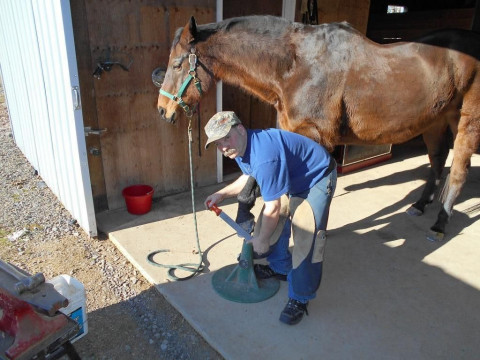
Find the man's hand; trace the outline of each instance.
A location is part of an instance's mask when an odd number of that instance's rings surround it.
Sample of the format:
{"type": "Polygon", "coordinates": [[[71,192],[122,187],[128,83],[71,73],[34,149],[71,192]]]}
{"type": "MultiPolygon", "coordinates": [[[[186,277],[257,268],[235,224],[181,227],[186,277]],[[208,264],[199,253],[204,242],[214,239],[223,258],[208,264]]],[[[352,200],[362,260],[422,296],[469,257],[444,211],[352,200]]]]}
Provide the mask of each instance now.
{"type": "Polygon", "coordinates": [[[247,183],[249,176],[242,174],[237,180],[211,195],[206,198],[204,204],[207,210],[211,207],[210,206],[215,204],[217,205],[221,203],[225,199],[230,197],[237,196],[247,183]]]}
{"type": "Polygon", "coordinates": [[[207,210],[209,210],[212,205],[216,205],[221,203],[224,199],[224,195],[221,194],[217,192],[208,196],[205,201],[204,204],[207,210]]]}

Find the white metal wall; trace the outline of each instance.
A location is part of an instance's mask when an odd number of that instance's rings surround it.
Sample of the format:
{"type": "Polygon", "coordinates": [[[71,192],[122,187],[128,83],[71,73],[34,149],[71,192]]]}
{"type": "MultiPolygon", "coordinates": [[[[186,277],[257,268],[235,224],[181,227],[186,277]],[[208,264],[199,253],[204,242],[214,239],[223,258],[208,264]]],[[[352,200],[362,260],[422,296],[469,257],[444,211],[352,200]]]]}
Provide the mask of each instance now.
{"type": "Polygon", "coordinates": [[[81,106],[77,106],[79,84],[78,77],[69,0],[0,0],[0,63],[11,122],[16,143],[42,178],[87,233],[94,237],[97,233],[84,134],[83,120],[81,106]]]}

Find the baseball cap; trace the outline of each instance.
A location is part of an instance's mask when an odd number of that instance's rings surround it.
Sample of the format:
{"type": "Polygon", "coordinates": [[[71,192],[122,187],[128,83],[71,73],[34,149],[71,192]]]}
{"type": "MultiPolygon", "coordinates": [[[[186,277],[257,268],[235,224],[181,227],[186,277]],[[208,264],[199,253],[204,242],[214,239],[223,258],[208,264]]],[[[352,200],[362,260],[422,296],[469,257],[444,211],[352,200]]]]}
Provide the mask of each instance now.
{"type": "Polygon", "coordinates": [[[205,127],[205,132],[208,138],[208,139],[205,145],[205,150],[210,143],[225,137],[233,126],[241,123],[240,119],[237,116],[233,111],[222,111],[214,115],[208,122],[205,127]]]}

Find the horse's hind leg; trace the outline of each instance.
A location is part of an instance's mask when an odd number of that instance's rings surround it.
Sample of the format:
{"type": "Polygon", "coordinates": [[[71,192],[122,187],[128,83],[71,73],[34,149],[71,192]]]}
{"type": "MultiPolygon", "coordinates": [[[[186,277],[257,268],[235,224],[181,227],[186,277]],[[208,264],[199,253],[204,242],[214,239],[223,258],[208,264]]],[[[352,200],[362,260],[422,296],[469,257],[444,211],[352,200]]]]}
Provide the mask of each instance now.
{"type": "Polygon", "coordinates": [[[441,175],[449,152],[449,146],[447,136],[447,124],[441,124],[433,127],[423,134],[423,139],[427,147],[430,164],[431,165],[428,178],[422,194],[419,200],[413,204],[406,212],[410,215],[419,216],[423,214],[426,206],[432,202],[434,198],[434,194],[437,187],[440,182],[441,175]]]}
{"type": "Polygon", "coordinates": [[[451,215],[453,206],[456,199],[460,193],[463,186],[466,180],[471,157],[478,147],[480,143],[480,120],[465,116],[462,116],[459,124],[458,131],[454,144],[454,154],[453,161],[448,179],[443,192],[443,206],[438,214],[436,223],[431,227],[430,232],[427,236],[428,240],[439,241],[443,239],[446,225],[451,215]]]}
{"type": "Polygon", "coordinates": [[[235,221],[245,230],[249,233],[253,232],[255,223],[255,218],[251,211],[256,201],[256,197],[260,196],[260,190],[256,180],[250,176],[245,186],[242,190],[237,196],[238,204],[237,215],[235,221]]]}

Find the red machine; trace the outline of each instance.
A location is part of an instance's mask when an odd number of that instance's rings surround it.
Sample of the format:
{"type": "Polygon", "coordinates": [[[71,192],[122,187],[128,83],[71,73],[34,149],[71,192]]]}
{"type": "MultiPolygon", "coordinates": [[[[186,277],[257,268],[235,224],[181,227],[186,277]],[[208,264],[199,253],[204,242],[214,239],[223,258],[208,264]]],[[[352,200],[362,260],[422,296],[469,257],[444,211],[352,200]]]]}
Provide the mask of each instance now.
{"type": "Polygon", "coordinates": [[[0,260],[0,359],[22,360],[27,359],[57,359],[64,355],[68,355],[70,359],[80,359],[70,341],[79,331],[80,325],[68,316],[59,312],[59,309],[68,305],[68,300],[55,290],[52,284],[46,283],[43,274],[39,273],[32,276],[12,265],[0,260]]]}

